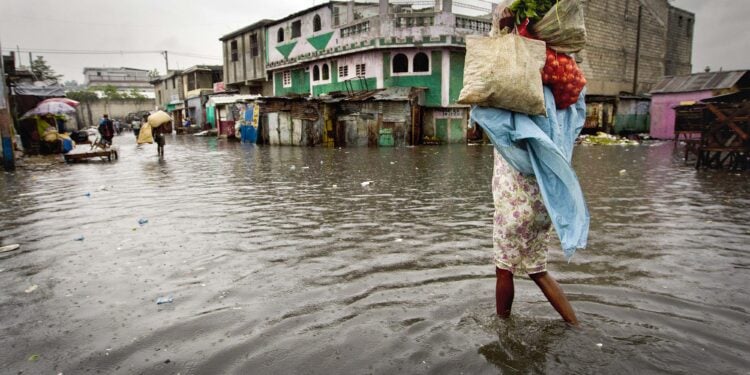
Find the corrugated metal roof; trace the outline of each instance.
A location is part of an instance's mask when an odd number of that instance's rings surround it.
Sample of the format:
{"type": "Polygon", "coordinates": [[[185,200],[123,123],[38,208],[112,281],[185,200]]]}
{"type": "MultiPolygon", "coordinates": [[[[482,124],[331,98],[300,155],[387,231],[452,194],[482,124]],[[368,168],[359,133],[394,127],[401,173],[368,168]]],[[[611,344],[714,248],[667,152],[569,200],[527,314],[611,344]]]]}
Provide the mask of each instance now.
{"type": "Polygon", "coordinates": [[[691,92],[726,89],[734,87],[748,72],[747,70],[742,70],[738,71],[727,71],[700,73],[682,76],[671,76],[663,78],[654,88],[651,92],[652,94],[691,92]]]}
{"type": "Polygon", "coordinates": [[[208,100],[207,106],[211,106],[235,103],[240,102],[254,100],[261,98],[261,96],[257,95],[230,95],[228,96],[216,96],[210,97],[209,102],[208,100]]]}

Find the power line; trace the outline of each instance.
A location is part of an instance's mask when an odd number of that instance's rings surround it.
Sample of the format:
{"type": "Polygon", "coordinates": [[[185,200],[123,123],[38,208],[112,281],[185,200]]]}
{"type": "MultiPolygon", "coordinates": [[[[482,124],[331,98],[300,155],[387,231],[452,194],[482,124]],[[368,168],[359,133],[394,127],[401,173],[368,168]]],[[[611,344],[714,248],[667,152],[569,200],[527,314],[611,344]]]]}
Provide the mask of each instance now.
{"type": "MultiPolygon", "coordinates": [[[[37,48],[23,48],[18,51],[25,53],[46,54],[78,55],[123,55],[146,54],[163,54],[164,50],[83,50],[61,49],[37,48]]],[[[221,60],[221,58],[216,56],[189,52],[169,51],[167,52],[178,56],[194,58],[199,58],[221,60]]]]}

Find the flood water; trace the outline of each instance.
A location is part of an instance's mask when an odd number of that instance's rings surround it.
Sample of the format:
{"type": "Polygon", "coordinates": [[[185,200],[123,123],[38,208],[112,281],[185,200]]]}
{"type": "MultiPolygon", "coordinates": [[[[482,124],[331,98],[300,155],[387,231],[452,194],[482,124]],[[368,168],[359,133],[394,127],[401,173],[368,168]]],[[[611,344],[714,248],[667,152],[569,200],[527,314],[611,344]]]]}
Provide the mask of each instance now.
{"type": "Polygon", "coordinates": [[[328,149],[250,146],[213,139],[176,136],[167,140],[165,161],[158,161],[154,145],[136,149],[131,133],[115,139],[121,146],[120,161],[68,165],[37,157],[13,174],[0,174],[0,245],[21,244],[21,250],[0,255],[0,374],[466,374],[587,373],[626,374],[659,373],[746,373],[750,367],[750,174],[696,170],[684,164],[671,143],[632,147],[578,146],[574,160],[592,213],[590,247],[565,263],[558,248],[551,250],[550,272],[562,283],[583,325],[578,329],[566,327],[530,279],[519,275],[512,320],[495,319],[491,231],[493,207],[491,195],[492,147],[484,146],[328,149]],[[174,302],[157,306],[156,298],[172,296],[174,302]]]}

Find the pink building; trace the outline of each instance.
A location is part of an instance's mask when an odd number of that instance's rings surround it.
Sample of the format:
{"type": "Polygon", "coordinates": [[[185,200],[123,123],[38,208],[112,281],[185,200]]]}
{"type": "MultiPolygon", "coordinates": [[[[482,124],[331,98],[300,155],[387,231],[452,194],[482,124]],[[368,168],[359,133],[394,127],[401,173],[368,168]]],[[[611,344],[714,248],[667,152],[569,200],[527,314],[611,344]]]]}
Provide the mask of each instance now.
{"type": "Polygon", "coordinates": [[[662,79],[651,92],[652,98],[650,113],[651,120],[650,133],[651,137],[659,139],[673,139],[675,135],[675,127],[676,113],[674,108],[686,102],[695,102],[712,97],[731,93],[750,88],[750,75],[747,70],[737,71],[711,72],[680,76],[670,76],[662,79]]]}

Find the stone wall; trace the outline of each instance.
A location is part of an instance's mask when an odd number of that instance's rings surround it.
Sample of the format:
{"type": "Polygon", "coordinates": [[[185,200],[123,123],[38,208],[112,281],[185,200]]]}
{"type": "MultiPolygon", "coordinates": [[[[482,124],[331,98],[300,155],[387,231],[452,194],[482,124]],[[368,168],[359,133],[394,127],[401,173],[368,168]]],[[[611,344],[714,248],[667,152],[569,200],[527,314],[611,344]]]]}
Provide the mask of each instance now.
{"type": "Polygon", "coordinates": [[[673,14],[679,13],[694,19],[692,14],[670,6],[667,0],[590,0],[585,2],[588,37],[588,46],[578,55],[589,82],[588,94],[613,96],[623,92],[632,92],[635,72],[639,9],[642,5],[641,38],[637,94],[647,93],[668,71],[682,71],[691,69],[692,33],[688,36],[683,27],[682,33],[672,30],[673,14]]]}

